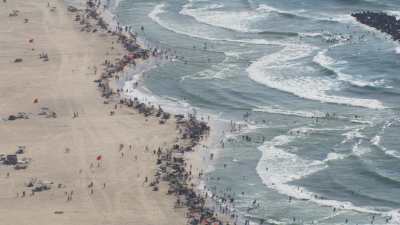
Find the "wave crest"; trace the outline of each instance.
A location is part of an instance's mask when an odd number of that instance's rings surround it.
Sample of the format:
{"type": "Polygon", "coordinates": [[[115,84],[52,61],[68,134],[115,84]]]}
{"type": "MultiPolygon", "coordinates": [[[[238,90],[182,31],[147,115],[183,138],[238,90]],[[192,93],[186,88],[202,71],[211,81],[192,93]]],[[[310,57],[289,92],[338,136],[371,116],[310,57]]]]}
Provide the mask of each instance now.
{"type": "Polygon", "coordinates": [[[294,74],[284,76],[278,73],[273,74],[269,70],[271,67],[278,66],[282,69],[286,66],[291,66],[287,64],[292,60],[298,59],[310,55],[315,49],[310,46],[300,45],[297,46],[293,45],[289,45],[278,52],[270,55],[266,55],[250,65],[247,69],[248,74],[251,79],[257,82],[278,90],[293,94],[299,97],[311,100],[330,103],[354,106],[375,109],[384,109],[385,107],[380,101],[373,99],[365,99],[331,95],[327,94],[327,91],[334,89],[339,84],[328,78],[305,76],[301,76],[294,74]]]}

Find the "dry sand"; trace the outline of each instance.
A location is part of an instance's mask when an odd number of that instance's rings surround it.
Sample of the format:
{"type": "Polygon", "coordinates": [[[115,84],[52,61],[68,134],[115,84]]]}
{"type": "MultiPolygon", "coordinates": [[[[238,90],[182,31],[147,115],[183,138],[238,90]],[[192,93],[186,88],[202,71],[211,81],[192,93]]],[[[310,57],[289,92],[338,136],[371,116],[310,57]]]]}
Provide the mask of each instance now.
{"type": "Polygon", "coordinates": [[[12,121],[0,121],[0,153],[9,154],[14,152],[19,145],[26,145],[26,153],[19,156],[33,159],[26,170],[15,170],[11,167],[0,165],[0,225],[103,225],[138,225],[185,224],[184,209],[176,210],[173,206],[175,198],[165,195],[165,186],[161,186],[161,191],[154,192],[142,182],[147,175],[150,181],[155,168],[155,157],[151,151],[159,146],[169,146],[175,141],[176,135],[175,124],[171,121],[164,125],[159,125],[158,120],[150,118],[146,121],[144,117],[124,107],[117,110],[114,116],[108,115],[114,105],[105,105],[93,81],[96,77],[93,67],[101,68],[100,62],[117,56],[120,50],[116,43],[112,51],[111,36],[81,32],[60,0],[48,1],[56,8],[53,12],[47,6],[47,1],[39,0],[8,0],[6,4],[0,1],[0,117],[5,119],[8,115],[20,112],[31,113],[30,118],[12,121]],[[30,189],[24,185],[31,177],[54,182],[51,190],[36,193],[30,197],[30,189]],[[46,107],[57,113],[57,118],[47,118],[38,114],[41,107],[46,107]],[[39,59],[40,52],[47,52],[50,58],[48,62],[39,59]],[[7,16],[13,10],[20,10],[19,15],[15,17],[7,16]],[[97,167],[96,159],[97,155],[102,155],[101,166],[97,167]],[[65,192],[73,192],[72,201],[68,201],[65,192]],[[14,58],[22,58],[24,62],[14,63],[14,58]],[[92,182],[94,183],[93,195],[88,185],[92,182]],[[80,113],[78,118],[72,118],[74,112],[80,113]],[[119,152],[119,145],[124,143],[124,148],[119,152]],[[21,197],[23,191],[26,191],[26,197],[21,197]],[[36,104],[32,103],[35,98],[39,100],[36,104]],[[129,150],[129,145],[134,145],[133,150],[129,150]],[[57,184],[66,185],[58,189],[57,184]],[[54,214],[57,210],[64,214],[54,214]],[[28,23],[23,22],[25,18],[29,19],[28,23]],[[145,152],[146,144],[150,150],[145,152]],[[70,148],[69,154],[64,150],[70,148]],[[28,43],[32,37],[34,42],[28,43]],[[124,152],[123,159],[120,152],[124,152]],[[90,168],[92,162],[94,167],[90,168]]]}

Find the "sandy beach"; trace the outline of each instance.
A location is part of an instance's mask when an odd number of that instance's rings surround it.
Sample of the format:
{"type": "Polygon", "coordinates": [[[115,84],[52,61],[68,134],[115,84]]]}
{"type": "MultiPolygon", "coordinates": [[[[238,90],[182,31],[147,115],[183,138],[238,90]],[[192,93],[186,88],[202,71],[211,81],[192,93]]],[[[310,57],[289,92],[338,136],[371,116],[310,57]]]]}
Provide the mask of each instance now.
{"type": "Polygon", "coordinates": [[[144,183],[147,176],[150,181],[156,169],[154,150],[171,146],[176,141],[177,133],[173,120],[160,125],[158,119],[153,117],[146,118],[120,104],[116,111],[113,104],[105,104],[94,82],[98,68],[102,67],[101,63],[119,56],[123,50],[116,44],[116,37],[98,33],[80,32],[78,24],[73,22],[73,17],[61,1],[42,1],[9,0],[5,3],[1,2],[0,13],[1,20],[0,27],[0,63],[1,67],[0,76],[0,154],[14,154],[19,146],[25,146],[24,154],[18,155],[18,159],[25,159],[30,162],[26,169],[15,170],[12,166],[0,165],[0,224],[29,225],[38,224],[79,225],[122,225],[139,224],[143,225],[176,224],[186,224],[185,209],[174,209],[175,197],[166,195],[166,184],[161,184],[158,192],[153,191],[144,183]],[[27,185],[34,178],[50,184],[52,189],[33,193],[27,185]],[[21,111],[28,119],[6,120],[11,115],[15,115],[21,111]],[[48,61],[38,58],[41,53],[48,54],[48,61]],[[8,16],[14,10],[18,10],[14,16],[8,16]],[[110,111],[115,111],[114,115],[110,117],[110,111]]]}
{"type": "Polygon", "coordinates": [[[376,1],[319,1],[315,0],[281,1],[262,0],[258,1],[172,0],[168,1],[124,0],[0,0],[0,225],[228,225],[295,224],[400,224],[400,152],[398,148],[398,135],[400,131],[400,112],[399,47],[400,5],[394,0],[376,1]]]}

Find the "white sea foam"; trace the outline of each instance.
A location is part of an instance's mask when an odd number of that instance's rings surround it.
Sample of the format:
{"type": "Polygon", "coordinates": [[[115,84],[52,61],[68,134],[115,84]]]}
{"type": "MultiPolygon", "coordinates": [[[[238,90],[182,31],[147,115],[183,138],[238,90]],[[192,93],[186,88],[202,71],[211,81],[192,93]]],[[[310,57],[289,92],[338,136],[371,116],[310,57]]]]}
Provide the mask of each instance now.
{"type": "Polygon", "coordinates": [[[182,81],[188,78],[190,79],[197,80],[202,80],[219,79],[223,80],[224,79],[230,78],[234,76],[236,71],[240,69],[239,65],[230,62],[236,59],[240,56],[241,52],[226,52],[225,55],[226,56],[224,60],[220,63],[211,66],[211,68],[203,70],[193,75],[190,75],[182,77],[182,81]]]}
{"type": "Polygon", "coordinates": [[[349,202],[324,199],[320,198],[314,193],[307,190],[307,189],[287,184],[290,182],[312,174],[327,168],[326,162],[333,160],[338,160],[346,158],[347,156],[335,153],[331,153],[324,161],[311,161],[302,159],[294,154],[288,153],[283,150],[281,146],[293,141],[295,137],[286,135],[282,135],[274,138],[270,141],[265,142],[259,149],[262,153],[262,157],[257,166],[257,171],[264,184],[270,188],[275,190],[280,193],[297,199],[308,200],[320,205],[333,207],[341,209],[374,214],[388,215],[390,212],[380,212],[373,209],[365,208],[356,206],[349,202]]]}
{"type": "Polygon", "coordinates": [[[201,31],[190,28],[190,31],[184,27],[178,24],[169,23],[165,20],[161,19],[160,15],[165,13],[165,5],[166,4],[162,3],[155,6],[154,8],[148,15],[152,20],[164,28],[173,32],[176,33],[195,38],[203,39],[213,41],[220,41],[240,43],[248,44],[265,45],[282,45],[282,43],[275,41],[268,41],[264,39],[238,39],[220,38],[210,37],[208,33],[201,33],[201,31]]]}
{"type": "Polygon", "coordinates": [[[270,105],[272,106],[263,106],[253,109],[253,111],[260,112],[265,112],[273,114],[290,115],[301,117],[309,118],[314,117],[323,117],[324,115],[324,113],[319,111],[311,111],[291,110],[283,109],[279,106],[275,105],[270,105]]]}
{"type": "Polygon", "coordinates": [[[250,78],[257,82],[272,88],[290,93],[303,98],[317,101],[361,107],[376,109],[382,109],[386,107],[379,101],[374,99],[365,99],[331,95],[327,94],[328,91],[335,89],[341,85],[336,81],[328,78],[318,77],[303,76],[292,74],[290,76],[277,73],[272,73],[268,70],[272,67],[279,67],[283,68],[288,65],[289,61],[307,56],[313,52],[315,48],[304,45],[288,45],[279,52],[265,56],[253,63],[247,69],[250,78]]]}
{"type": "Polygon", "coordinates": [[[180,14],[192,17],[199,22],[211,25],[213,26],[226,28],[242,32],[257,32],[262,31],[257,29],[251,29],[251,24],[255,22],[260,19],[265,18],[266,15],[261,13],[257,11],[246,10],[238,11],[220,11],[215,9],[223,8],[223,4],[212,4],[202,8],[194,8],[192,3],[188,3],[190,4],[186,4],[180,12],[180,14]]]}
{"type": "Polygon", "coordinates": [[[396,47],[395,50],[396,54],[400,54],[400,47],[396,47]]]}
{"type": "Polygon", "coordinates": [[[329,128],[323,128],[305,127],[300,127],[292,129],[289,132],[289,134],[295,134],[299,137],[297,134],[299,134],[303,136],[309,135],[321,132],[332,131],[344,131],[349,130],[354,128],[350,127],[345,126],[347,127],[329,128]]]}
{"type": "Polygon", "coordinates": [[[392,156],[392,157],[400,159],[400,153],[394,150],[387,150],[384,152],[388,155],[392,156]]]}
{"type": "Polygon", "coordinates": [[[318,20],[322,20],[331,21],[342,23],[356,23],[356,19],[350,15],[348,14],[338,14],[334,15],[324,14],[320,14],[312,17],[318,20]]]}
{"type": "Polygon", "coordinates": [[[364,155],[365,154],[369,153],[371,150],[370,148],[363,146],[361,146],[362,142],[362,140],[359,140],[359,141],[355,143],[352,149],[352,154],[357,156],[360,157],[364,155]]]}
{"type": "Polygon", "coordinates": [[[299,16],[303,16],[304,15],[299,15],[299,13],[303,13],[307,11],[303,9],[295,10],[284,10],[278,9],[269,5],[265,4],[260,4],[258,8],[256,9],[259,11],[270,12],[274,12],[282,14],[290,14],[299,16]]]}
{"type": "Polygon", "coordinates": [[[322,51],[321,51],[313,58],[313,62],[314,62],[325,68],[326,68],[333,72],[337,75],[337,79],[344,82],[347,82],[355,86],[362,87],[364,87],[369,86],[374,87],[382,85],[383,80],[373,81],[373,82],[365,80],[359,79],[354,78],[352,75],[341,72],[341,69],[337,68],[336,67],[336,66],[345,64],[348,62],[342,61],[335,61],[334,59],[327,55],[327,49],[326,49],[322,51]]]}
{"type": "Polygon", "coordinates": [[[137,98],[139,101],[155,105],[160,105],[169,112],[176,114],[189,113],[193,113],[194,108],[192,107],[186,102],[182,100],[174,99],[170,97],[163,97],[154,95],[150,90],[143,86],[139,88],[134,88],[134,81],[127,81],[124,86],[124,97],[131,99],[137,98]]]}
{"type": "Polygon", "coordinates": [[[371,121],[360,120],[356,119],[352,119],[351,121],[350,119],[350,122],[358,124],[362,124],[373,125],[373,122],[371,121]]]}
{"type": "Polygon", "coordinates": [[[323,35],[322,33],[314,32],[307,32],[303,33],[300,33],[300,36],[305,37],[318,37],[323,35]]]}
{"type": "Polygon", "coordinates": [[[281,14],[286,14],[300,17],[305,18],[312,20],[329,21],[333,21],[343,23],[351,23],[356,22],[354,18],[347,14],[339,14],[335,15],[323,14],[312,14],[308,11],[304,9],[292,10],[285,10],[279,9],[270,5],[268,5],[264,3],[259,5],[258,10],[264,10],[268,12],[273,12],[281,14]]]}
{"type": "Polygon", "coordinates": [[[194,7],[192,0],[190,3],[183,6],[182,11],[181,9],[180,14],[192,17],[199,22],[217,27],[221,27],[241,32],[261,32],[264,30],[257,29],[251,26],[261,20],[265,19],[273,13],[289,14],[296,15],[305,11],[305,10],[286,11],[282,10],[263,4],[254,9],[235,11],[217,10],[222,8],[225,6],[222,4],[211,4],[207,6],[199,8],[194,7]]]}
{"type": "Polygon", "coordinates": [[[331,152],[327,155],[326,159],[322,160],[325,162],[337,160],[341,160],[346,158],[347,157],[349,156],[345,154],[334,153],[336,152],[331,152]]]}
{"type": "Polygon", "coordinates": [[[302,159],[295,154],[289,153],[280,148],[280,146],[287,144],[292,141],[297,137],[294,136],[282,135],[274,138],[270,141],[266,142],[258,149],[264,153],[258,164],[257,169],[258,173],[262,178],[265,183],[268,183],[268,186],[278,186],[286,183],[292,181],[297,180],[323,169],[327,167],[320,161],[311,161],[302,159]]]}
{"type": "Polygon", "coordinates": [[[392,125],[395,122],[391,120],[385,122],[381,129],[376,136],[375,136],[370,140],[371,144],[375,146],[386,154],[392,157],[400,159],[400,153],[397,151],[388,149],[384,146],[383,146],[381,142],[382,137],[384,134],[386,129],[392,125]]]}
{"type": "Polygon", "coordinates": [[[206,110],[204,110],[194,107],[184,100],[175,98],[170,96],[159,96],[151,92],[143,83],[145,77],[145,73],[155,68],[161,64],[168,62],[164,59],[154,58],[152,57],[135,66],[130,68],[124,72],[121,77],[125,77],[125,80],[122,80],[119,88],[123,89],[121,96],[122,98],[131,99],[137,98],[139,101],[157,106],[159,105],[165,110],[170,113],[177,114],[195,114],[199,118],[210,118],[209,124],[218,131],[218,128],[215,124],[220,120],[220,116],[212,113],[206,110]]]}
{"type": "Polygon", "coordinates": [[[123,90],[122,96],[123,98],[132,99],[137,98],[139,101],[152,104],[156,106],[161,105],[167,111],[172,113],[177,114],[193,113],[196,109],[186,102],[182,100],[175,99],[171,97],[162,96],[158,96],[154,94],[148,89],[143,85],[141,85],[142,80],[145,73],[150,70],[156,67],[158,63],[157,59],[151,58],[133,68],[130,68],[123,77],[129,77],[129,80],[126,80],[123,84],[123,90]],[[139,82],[138,86],[134,85],[139,82]]]}
{"type": "Polygon", "coordinates": [[[400,11],[389,10],[385,12],[389,14],[391,14],[389,15],[395,16],[397,20],[400,20],[400,11]]]}
{"type": "MultiPolygon", "coordinates": [[[[296,16],[316,20],[328,20],[340,22],[354,22],[354,19],[348,15],[337,15],[333,17],[329,17],[325,15],[313,16],[308,15],[304,9],[294,10],[282,10],[263,3],[257,7],[248,10],[232,11],[222,10],[225,6],[219,3],[217,4],[214,3],[209,5],[197,8],[194,6],[193,1],[189,1],[189,3],[183,6],[180,14],[192,17],[199,22],[217,27],[221,27],[241,32],[262,32],[265,30],[258,29],[251,25],[266,19],[273,14],[283,14],[296,16]]],[[[315,37],[320,36],[327,39],[335,38],[338,41],[343,41],[341,37],[332,37],[332,35],[328,35],[321,33],[309,33],[301,33],[298,35],[305,37],[315,37]]]]}
{"type": "Polygon", "coordinates": [[[396,209],[386,213],[385,216],[387,216],[391,218],[390,224],[389,222],[388,224],[392,225],[396,225],[400,224],[400,209],[396,209]]]}
{"type": "Polygon", "coordinates": [[[165,13],[164,7],[165,9],[165,4],[163,3],[156,5],[153,9],[148,15],[152,20],[160,24],[162,23],[162,21],[159,17],[159,14],[165,13]]]}
{"type": "Polygon", "coordinates": [[[381,136],[377,135],[371,139],[371,143],[376,146],[379,146],[381,141],[381,136]]]}
{"type": "Polygon", "coordinates": [[[366,126],[362,126],[360,127],[355,128],[357,129],[350,130],[350,131],[343,134],[344,137],[345,135],[345,139],[341,142],[342,144],[346,143],[355,139],[360,139],[367,138],[362,134],[361,134],[360,130],[364,129],[365,127],[366,126]]]}

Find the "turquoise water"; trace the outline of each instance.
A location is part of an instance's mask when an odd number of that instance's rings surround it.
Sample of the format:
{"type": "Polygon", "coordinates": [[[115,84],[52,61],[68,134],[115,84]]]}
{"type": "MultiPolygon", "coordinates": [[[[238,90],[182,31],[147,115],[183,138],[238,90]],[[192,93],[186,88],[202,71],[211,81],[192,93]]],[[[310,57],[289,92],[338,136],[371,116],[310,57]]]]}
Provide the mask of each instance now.
{"type": "Polygon", "coordinates": [[[400,81],[398,77],[400,66],[399,45],[380,33],[357,23],[348,15],[352,12],[362,10],[377,10],[395,14],[400,11],[400,2],[393,0],[333,0],[329,1],[315,0],[170,0],[164,1],[142,0],[122,0],[114,10],[121,23],[132,26],[149,45],[164,49],[170,49],[180,59],[159,66],[146,72],[144,83],[148,90],[160,99],[176,102],[177,111],[184,106],[215,115],[219,121],[244,121],[244,113],[250,113],[247,121],[250,125],[245,134],[252,138],[252,142],[244,141],[239,134],[225,140],[225,147],[220,153],[214,170],[209,173],[207,185],[219,194],[230,193],[236,196],[236,207],[243,218],[251,218],[254,224],[262,218],[270,223],[295,224],[379,224],[400,224],[400,156],[398,135],[400,130],[399,112],[400,94],[400,81]],[[249,210],[255,198],[260,205],[249,210]],[[140,26],[144,26],[144,31],[140,31],[140,26]]]}

